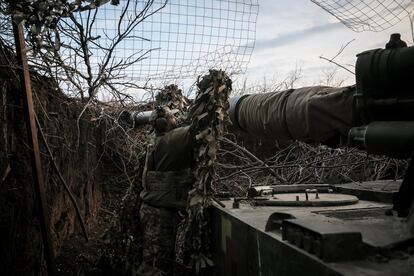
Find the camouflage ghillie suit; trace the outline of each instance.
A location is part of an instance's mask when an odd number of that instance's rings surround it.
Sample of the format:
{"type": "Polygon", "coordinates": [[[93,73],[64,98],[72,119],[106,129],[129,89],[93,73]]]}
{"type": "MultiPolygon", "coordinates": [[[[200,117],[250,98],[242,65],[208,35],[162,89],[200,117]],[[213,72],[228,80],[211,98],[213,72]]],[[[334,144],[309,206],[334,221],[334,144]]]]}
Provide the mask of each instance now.
{"type": "Polygon", "coordinates": [[[143,262],[138,272],[143,275],[167,275],[172,274],[174,263],[175,236],[177,231],[177,226],[180,218],[177,212],[167,208],[154,207],[145,203],[141,205],[140,213],[141,225],[143,233],[143,262]]]}
{"type": "Polygon", "coordinates": [[[140,211],[140,216],[141,226],[143,233],[143,262],[138,272],[144,275],[172,275],[174,268],[174,254],[177,229],[180,218],[179,212],[185,209],[187,203],[188,191],[194,181],[194,177],[191,170],[192,166],[192,143],[193,139],[191,134],[190,127],[180,127],[163,134],[155,137],[148,147],[143,177],[143,190],[140,195],[143,202],[140,211]]]}

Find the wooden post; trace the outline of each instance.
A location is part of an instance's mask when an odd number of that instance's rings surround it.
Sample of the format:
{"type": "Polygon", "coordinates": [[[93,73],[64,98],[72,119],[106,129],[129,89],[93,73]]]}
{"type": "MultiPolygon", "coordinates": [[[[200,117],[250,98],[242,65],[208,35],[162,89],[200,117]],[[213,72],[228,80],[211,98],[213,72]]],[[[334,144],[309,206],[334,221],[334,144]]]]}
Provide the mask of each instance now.
{"type": "Polygon", "coordinates": [[[56,270],[54,253],[51,239],[47,206],[44,185],[44,181],[38,140],[33,101],[30,74],[28,64],[23,28],[23,23],[16,24],[12,18],[17,57],[18,62],[21,67],[20,74],[22,93],[26,118],[26,125],[28,137],[28,144],[31,149],[32,164],[32,169],[34,184],[34,189],[36,194],[36,198],[41,229],[47,266],[48,274],[50,276],[56,275],[56,270]]]}

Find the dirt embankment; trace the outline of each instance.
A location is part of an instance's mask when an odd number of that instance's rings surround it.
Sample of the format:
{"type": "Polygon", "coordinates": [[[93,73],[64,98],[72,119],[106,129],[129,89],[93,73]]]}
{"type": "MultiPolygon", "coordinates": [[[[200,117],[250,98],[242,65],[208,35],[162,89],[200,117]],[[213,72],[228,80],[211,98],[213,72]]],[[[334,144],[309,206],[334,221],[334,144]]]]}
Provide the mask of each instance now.
{"type": "MultiPolygon", "coordinates": [[[[27,138],[20,86],[13,55],[6,49],[0,45],[0,171],[0,261],[3,275],[39,275],[45,270],[43,259],[42,242],[33,185],[30,153],[27,143],[27,138]]],[[[77,120],[83,105],[76,100],[68,98],[56,88],[57,86],[50,80],[32,72],[33,92],[36,112],[43,132],[61,173],[67,184],[75,197],[87,226],[94,222],[102,196],[100,173],[102,167],[99,161],[102,151],[103,128],[92,121],[93,110],[87,110],[78,125],[77,120]],[[78,128],[81,134],[78,142],[78,128]]],[[[51,163],[51,158],[39,133],[40,146],[51,231],[54,248],[57,254],[65,238],[80,227],[73,206],[51,163]]]]}

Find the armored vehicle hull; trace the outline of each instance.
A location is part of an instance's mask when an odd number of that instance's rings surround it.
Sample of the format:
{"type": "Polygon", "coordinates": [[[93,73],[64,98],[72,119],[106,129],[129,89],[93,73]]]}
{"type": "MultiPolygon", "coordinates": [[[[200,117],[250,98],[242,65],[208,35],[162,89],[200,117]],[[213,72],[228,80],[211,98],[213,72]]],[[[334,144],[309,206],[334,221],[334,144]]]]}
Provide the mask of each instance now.
{"type": "MultiPolygon", "coordinates": [[[[256,197],[244,199],[232,199],[223,201],[225,208],[216,206],[213,211],[213,245],[215,260],[217,266],[216,275],[260,275],[264,276],[279,275],[414,275],[414,252],[413,241],[410,237],[406,222],[393,212],[391,203],[394,192],[398,191],[400,181],[380,181],[332,186],[329,193],[322,192],[317,200],[314,193],[308,195],[308,201],[323,201],[331,193],[361,197],[355,202],[342,205],[331,204],[316,206],[304,205],[288,206],[278,204],[274,198],[280,198],[280,191],[275,191],[270,199],[256,197]],[[265,200],[272,203],[262,204],[265,200]]],[[[300,201],[306,201],[304,193],[300,192],[301,186],[297,192],[300,201]]]]}

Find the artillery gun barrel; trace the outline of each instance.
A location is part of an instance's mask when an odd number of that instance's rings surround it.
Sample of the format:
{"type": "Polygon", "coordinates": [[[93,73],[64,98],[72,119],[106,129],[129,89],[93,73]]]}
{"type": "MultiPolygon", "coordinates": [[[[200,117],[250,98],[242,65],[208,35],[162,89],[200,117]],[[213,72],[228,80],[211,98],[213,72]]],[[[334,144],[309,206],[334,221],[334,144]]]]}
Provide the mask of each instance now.
{"type": "MultiPolygon", "coordinates": [[[[275,92],[238,96],[230,98],[230,104],[229,115],[235,129],[252,136],[281,140],[298,140],[308,142],[318,142],[327,143],[339,141],[338,137],[344,137],[343,141],[348,141],[350,145],[359,147],[370,153],[384,154],[394,157],[407,157],[412,153],[414,146],[413,136],[414,108],[414,94],[412,80],[414,73],[414,46],[402,48],[390,49],[377,49],[364,52],[358,55],[356,66],[356,85],[338,88],[323,86],[314,86],[275,92]]],[[[130,112],[130,118],[138,125],[148,124],[151,111],[144,112],[130,112]]]]}
{"type": "MultiPolygon", "coordinates": [[[[321,86],[315,86],[276,92],[239,96],[230,98],[229,116],[234,128],[250,135],[265,138],[270,138],[282,140],[296,140],[322,142],[329,140],[335,136],[340,135],[346,137],[351,126],[352,116],[352,106],[354,86],[340,88],[336,88],[321,86]]],[[[152,110],[142,112],[129,112],[130,120],[135,121],[135,125],[141,125],[148,124],[152,110]]]]}

